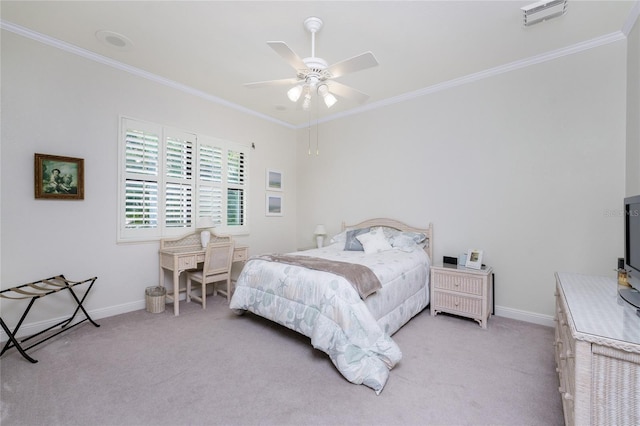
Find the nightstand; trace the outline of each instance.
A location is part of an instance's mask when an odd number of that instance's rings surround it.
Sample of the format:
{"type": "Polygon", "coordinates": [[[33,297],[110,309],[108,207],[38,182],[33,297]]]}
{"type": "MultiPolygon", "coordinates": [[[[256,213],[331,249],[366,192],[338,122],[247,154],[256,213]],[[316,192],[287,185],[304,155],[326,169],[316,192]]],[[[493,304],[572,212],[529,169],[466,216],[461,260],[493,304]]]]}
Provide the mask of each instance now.
{"type": "Polygon", "coordinates": [[[489,315],[490,317],[493,298],[493,279],[492,268],[487,266],[479,270],[458,266],[447,266],[440,265],[431,267],[430,298],[431,315],[434,316],[441,312],[472,318],[480,324],[482,328],[486,328],[489,315]]]}

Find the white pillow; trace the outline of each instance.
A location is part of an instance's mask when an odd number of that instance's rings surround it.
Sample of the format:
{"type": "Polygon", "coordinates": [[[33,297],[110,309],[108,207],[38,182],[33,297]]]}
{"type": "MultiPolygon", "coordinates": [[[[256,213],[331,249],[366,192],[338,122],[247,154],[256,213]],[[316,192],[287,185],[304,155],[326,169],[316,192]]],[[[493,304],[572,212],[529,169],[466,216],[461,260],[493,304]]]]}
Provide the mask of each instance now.
{"type": "Polygon", "coordinates": [[[392,243],[392,247],[405,252],[413,252],[414,249],[418,247],[418,245],[412,237],[408,235],[400,234],[393,238],[392,243]]]}
{"type": "Polygon", "coordinates": [[[363,246],[365,254],[370,254],[377,253],[393,249],[385,237],[383,232],[381,228],[375,228],[368,233],[359,235],[356,238],[360,241],[363,246]]]}

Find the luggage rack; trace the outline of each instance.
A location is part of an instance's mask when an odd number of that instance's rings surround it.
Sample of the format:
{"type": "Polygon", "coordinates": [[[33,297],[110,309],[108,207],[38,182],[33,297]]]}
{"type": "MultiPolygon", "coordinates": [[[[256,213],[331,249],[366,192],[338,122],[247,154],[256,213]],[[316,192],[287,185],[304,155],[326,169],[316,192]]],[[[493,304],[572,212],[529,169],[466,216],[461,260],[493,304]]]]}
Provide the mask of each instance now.
{"type": "Polygon", "coordinates": [[[88,320],[96,327],[100,327],[89,315],[82,304],[86,298],[97,278],[97,277],[90,278],[83,281],[73,281],[67,280],[62,274],[53,277],[25,284],[0,291],[0,297],[8,299],[31,299],[28,305],[12,333],[4,321],[0,316],[0,324],[9,337],[0,354],[1,357],[8,349],[15,347],[24,358],[33,363],[39,362],[28,355],[26,351],[88,320]],[[71,294],[77,305],[73,313],[70,317],[26,338],[18,339],[16,336],[24,320],[37,299],[59,292],[67,289],[71,294]],[[27,347],[23,347],[23,344],[57,327],[60,327],[60,330],[33,343],[27,347]],[[80,300],[73,290],[73,287],[88,283],[88,287],[83,297],[80,300]],[[71,324],[74,319],[80,310],[84,313],[85,318],[73,324],[71,324]]]}

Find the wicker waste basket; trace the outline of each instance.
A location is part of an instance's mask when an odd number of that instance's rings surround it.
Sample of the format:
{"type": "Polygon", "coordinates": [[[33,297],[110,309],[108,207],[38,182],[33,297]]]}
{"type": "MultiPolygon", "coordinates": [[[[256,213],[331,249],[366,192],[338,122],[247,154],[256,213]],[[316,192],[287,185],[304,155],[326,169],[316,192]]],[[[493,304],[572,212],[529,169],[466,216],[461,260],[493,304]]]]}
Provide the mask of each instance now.
{"type": "Polygon", "coordinates": [[[165,308],[165,304],[166,288],[159,286],[153,286],[151,287],[147,287],[145,291],[146,311],[152,313],[159,313],[164,312],[165,308]]]}

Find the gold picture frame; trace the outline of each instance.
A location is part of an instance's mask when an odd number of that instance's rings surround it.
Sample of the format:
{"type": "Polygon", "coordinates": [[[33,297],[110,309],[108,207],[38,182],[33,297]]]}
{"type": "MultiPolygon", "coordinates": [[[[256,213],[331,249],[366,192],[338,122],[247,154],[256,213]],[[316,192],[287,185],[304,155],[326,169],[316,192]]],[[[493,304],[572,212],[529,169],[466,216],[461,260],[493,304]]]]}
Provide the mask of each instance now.
{"type": "Polygon", "coordinates": [[[34,159],[34,191],[36,199],[49,199],[80,200],[84,200],[84,159],[69,157],[36,153],[34,159]]]}

